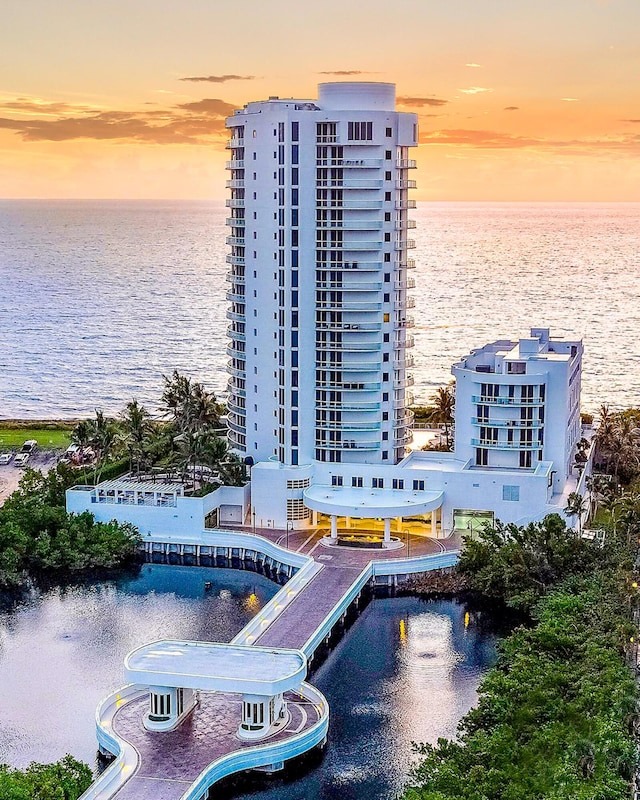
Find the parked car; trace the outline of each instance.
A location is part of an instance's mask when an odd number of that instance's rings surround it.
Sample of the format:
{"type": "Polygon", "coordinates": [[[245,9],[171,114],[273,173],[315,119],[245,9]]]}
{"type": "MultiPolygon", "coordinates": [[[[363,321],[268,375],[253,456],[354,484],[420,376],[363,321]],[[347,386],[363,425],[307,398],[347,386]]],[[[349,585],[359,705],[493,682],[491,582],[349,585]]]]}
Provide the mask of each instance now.
{"type": "Polygon", "coordinates": [[[26,440],[23,444],[20,451],[22,453],[32,454],[37,448],[38,444],[36,440],[26,440]]]}
{"type": "Polygon", "coordinates": [[[5,465],[10,463],[13,456],[13,452],[6,452],[0,454],[0,465],[5,465]]]}
{"type": "Polygon", "coordinates": [[[29,460],[30,456],[29,452],[20,451],[14,458],[14,466],[21,467],[25,466],[29,460]]]}

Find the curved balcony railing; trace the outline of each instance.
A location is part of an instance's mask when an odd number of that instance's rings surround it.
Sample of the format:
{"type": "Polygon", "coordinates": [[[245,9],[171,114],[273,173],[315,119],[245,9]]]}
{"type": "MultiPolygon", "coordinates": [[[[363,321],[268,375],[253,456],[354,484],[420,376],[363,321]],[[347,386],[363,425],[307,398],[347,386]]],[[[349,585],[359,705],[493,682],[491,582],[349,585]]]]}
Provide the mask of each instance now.
{"type": "Polygon", "coordinates": [[[379,352],[382,348],[382,343],[377,341],[367,342],[354,341],[356,342],[344,341],[341,343],[316,342],[316,352],[379,352]]]}
{"type": "Polygon", "coordinates": [[[332,209],[357,210],[364,210],[371,209],[375,210],[383,208],[383,201],[379,200],[369,200],[349,199],[345,200],[334,199],[332,200],[316,200],[316,208],[321,209],[329,208],[332,209]]]}
{"type": "Polygon", "coordinates": [[[381,449],[381,441],[377,440],[367,441],[345,440],[338,442],[324,442],[316,439],[315,448],[333,451],[340,450],[369,451],[373,451],[381,449]]]}
{"type": "Polygon", "coordinates": [[[228,254],[225,258],[226,263],[230,264],[245,265],[245,256],[241,256],[228,254]]]}
{"type": "Polygon", "coordinates": [[[227,326],[227,336],[235,340],[245,342],[246,340],[246,333],[237,330],[232,327],[234,326],[227,326]]]}
{"type": "Polygon", "coordinates": [[[233,137],[228,140],[226,146],[225,144],[226,149],[232,149],[246,146],[245,145],[245,139],[242,137],[233,137]]]}
{"type": "Polygon", "coordinates": [[[244,236],[240,237],[236,236],[226,236],[226,244],[233,246],[240,246],[244,247],[246,242],[244,236]]]}
{"type": "Polygon", "coordinates": [[[470,443],[474,446],[490,449],[511,450],[539,450],[543,449],[543,443],[539,442],[520,442],[516,441],[512,442],[480,439],[472,438],[470,443]]]}
{"type": "Polygon", "coordinates": [[[230,310],[226,310],[226,318],[230,320],[235,321],[246,322],[246,314],[243,312],[239,312],[230,310]]]}
{"type": "Polygon", "coordinates": [[[226,273],[225,277],[225,281],[231,283],[238,283],[245,284],[245,275],[241,274],[237,271],[236,271],[226,273]]]}
{"type": "Polygon", "coordinates": [[[357,422],[349,422],[345,421],[335,422],[316,422],[315,426],[317,430],[334,430],[360,432],[366,432],[379,430],[382,424],[380,420],[373,420],[370,422],[365,421],[357,422]]]}
{"type": "Polygon", "coordinates": [[[323,381],[319,382],[316,382],[316,388],[322,390],[349,391],[363,391],[367,392],[380,390],[381,386],[381,382],[375,382],[353,381],[348,382],[344,381],[336,382],[332,381],[323,381]]]}
{"type": "Polygon", "coordinates": [[[350,323],[328,322],[316,322],[316,328],[320,330],[335,331],[359,331],[366,332],[379,331],[382,327],[382,323],[350,323]]]}
{"type": "Polygon", "coordinates": [[[231,447],[234,447],[240,450],[246,450],[246,436],[231,429],[229,429],[227,434],[229,443],[231,447]]]}
{"type": "Polygon", "coordinates": [[[381,303],[362,301],[361,302],[348,299],[340,302],[322,301],[316,301],[316,310],[325,311],[364,313],[381,311],[383,306],[381,303]]]}
{"type": "Polygon", "coordinates": [[[380,230],[383,226],[382,221],[372,218],[373,219],[353,220],[324,220],[317,223],[316,228],[319,230],[342,230],[347,231],[358,230],[380,230]]]}
{"type": "Polygon", "coordinates": [[[485,418],[472,417],[472,424],[479,426],[488,427],[510,428],[518,430],[519,429],[544,428],[544,422],[537,420],[500,420],[485,418]]]}
{"type": "Polygon", "coordinates": [[[229,208],[245,208],[245,198],[229,198],[225,200],[225,206],[229,208]]]}
{"type": "Polygon", "coordinates": [[[344,372],[378,372],[382,366],[381,362],[358,362],[344,361],[340,364],[328,362],[316,361],[316,369],[325,371],[344,372]]]}
{"type": "Polygon", "coordinates": [[[226,188],[239,189],[245,188],[245,179],[230,179],[225,182],[226,188]]]}
{"type": "Polygon", "coordinates": [[[339,291],[363,291],[361,292],[377,291],[381,290],[383,286],[382,282],[355,282],[346,280],[341,282],[323,281],[316,282],[316,290],[339,291]]]}
{"type": "Polygon", "coordinates": [[[319,167],[344,168],[363,168],[367,169],[372,168],[379,168],[383,166],[383,159],[360,159],[338,158],[321,158],[316,160],[316,166],[319,167]]]}
{"type": "Polygon", "coordinates": [[[475,395],[471,398],[473,403],[488,405],[500,405],[523,406],[543,406],[545,401],[538,398],[529,399],[519,398],[515,398],[500,396],[496,397],[476,396],[475,395]]]}

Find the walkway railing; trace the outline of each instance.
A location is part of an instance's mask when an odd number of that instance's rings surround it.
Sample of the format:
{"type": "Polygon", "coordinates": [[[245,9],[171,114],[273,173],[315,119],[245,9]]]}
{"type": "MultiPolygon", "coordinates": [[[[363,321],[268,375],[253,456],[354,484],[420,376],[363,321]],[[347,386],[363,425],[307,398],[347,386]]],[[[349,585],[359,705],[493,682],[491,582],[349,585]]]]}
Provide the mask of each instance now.
{"type": "Polygon", "coordinates": [[[108,696],[100,703],[96,711],[96,732],[98,742],[101,748],[114,755],[115,759],[81,796],[79,800],[107,800],[113,796],[135,772],[139,762],[138,754],[134,747],[118,736],[113,729],[113,720],[117,711],[122,705],[140,698],[148,694],[148,690],[129,684],[119,689],[108,696]]]}

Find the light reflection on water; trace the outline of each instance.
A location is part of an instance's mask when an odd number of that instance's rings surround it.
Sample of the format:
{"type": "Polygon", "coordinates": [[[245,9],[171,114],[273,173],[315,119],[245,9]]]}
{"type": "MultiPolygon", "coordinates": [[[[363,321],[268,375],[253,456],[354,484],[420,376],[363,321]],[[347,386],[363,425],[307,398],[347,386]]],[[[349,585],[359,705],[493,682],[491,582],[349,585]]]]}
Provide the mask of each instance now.
{"type": "MultiPolygon", "coordinates": [[[[0,614],[0,760],[22,767],[31,760],[51,761],[68,752],[92,764],[95,754],[94,713],[98,700],[122,683],[123,655],[138,644],[166,637],[228,641],[278,588],[260,575],[239,571],[146,564],[138,577],[49,591],[10,611],[0,614]],[[205,591],[204,581],[211,581],[211,591],[205,591]]],[[[329,746],[323,759],[297,776],[262,782],[257,790],[242,782],[235,796],[263,800],[365,800],[394,798],[404,782],[412,756],[411,741],[434,741],[440,736],[454,736],[459,718],[475,703],[477,682],[494,657],[494,637],[473,626],[464,627],[464,607],[453,601],[423,602],[415,598],[377,599],[368,606],[311,679],[326,694],[331,710],[329,746]]]]}

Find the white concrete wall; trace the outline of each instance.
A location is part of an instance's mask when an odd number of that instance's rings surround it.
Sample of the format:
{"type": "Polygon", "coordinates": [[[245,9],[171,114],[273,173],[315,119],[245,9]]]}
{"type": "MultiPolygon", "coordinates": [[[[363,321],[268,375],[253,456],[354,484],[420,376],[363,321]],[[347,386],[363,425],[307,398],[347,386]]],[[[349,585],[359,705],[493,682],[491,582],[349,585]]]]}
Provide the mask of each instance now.
{"type": "Polygon", "coordinates": [[[115,519],[119,522],[129,522],[136,526],[142,536],[160,534],[196,536],[203,530],[205,516],[216,508],[220,508],[220,522],[241,521],[249,510],[250,486],[241,487],[224,486],[201,498],[177,497],[177,506],[150,506],[92,502],[94,492],[73,488],[66,491],[66,508],[69,513],[91,512],[98,522],[108,522],[115,519]]]}

